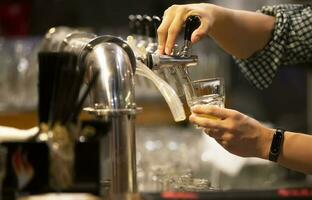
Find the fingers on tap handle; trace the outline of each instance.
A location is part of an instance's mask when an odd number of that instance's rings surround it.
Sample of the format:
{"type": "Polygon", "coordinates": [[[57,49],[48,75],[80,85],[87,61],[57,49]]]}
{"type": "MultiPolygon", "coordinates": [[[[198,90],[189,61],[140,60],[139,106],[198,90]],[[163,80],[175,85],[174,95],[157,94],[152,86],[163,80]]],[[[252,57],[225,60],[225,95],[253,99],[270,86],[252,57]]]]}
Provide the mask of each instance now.
{"type": "Polygon", "coordinates": [[[184,40],[186,40],[191,41],[191,37],[193,32],[200,26],[201,22],[199,17],[194,15],[193,16],[189,16],[186,20],[185,25],[185,29],[184,40]]]}

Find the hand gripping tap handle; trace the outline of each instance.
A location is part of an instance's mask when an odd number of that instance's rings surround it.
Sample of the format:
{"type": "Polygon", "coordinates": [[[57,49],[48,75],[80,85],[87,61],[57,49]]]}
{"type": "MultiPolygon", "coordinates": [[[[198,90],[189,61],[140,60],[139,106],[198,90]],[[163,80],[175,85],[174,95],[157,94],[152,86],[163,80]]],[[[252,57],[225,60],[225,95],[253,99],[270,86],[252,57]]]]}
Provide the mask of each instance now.
{"type": "Polygon", "coordinates": [[[200,25],[201,24],[200,19],[198,16],[189,16],[186,20],[185,25],[185,29],[184,40],[191,41],[191,36],[192,34],[200,25]]]}

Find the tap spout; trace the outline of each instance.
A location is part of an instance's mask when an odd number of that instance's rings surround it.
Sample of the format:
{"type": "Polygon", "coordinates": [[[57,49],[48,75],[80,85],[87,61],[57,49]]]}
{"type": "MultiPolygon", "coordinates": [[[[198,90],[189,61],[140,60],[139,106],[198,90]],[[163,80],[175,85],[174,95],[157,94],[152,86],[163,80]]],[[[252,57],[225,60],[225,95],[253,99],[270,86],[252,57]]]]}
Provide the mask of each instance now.
{"type": "Polygon", "coordinates": [[[196,55],[186,56],[188,57],[162,55],[156,54],[148,54],[146,60],[145,59],[145,64],[150,68],[154,70],[160,69],[163,68],[174,67],[178,66],[189,67],[197,66],[198,62],[198,58],[196,55]]]}

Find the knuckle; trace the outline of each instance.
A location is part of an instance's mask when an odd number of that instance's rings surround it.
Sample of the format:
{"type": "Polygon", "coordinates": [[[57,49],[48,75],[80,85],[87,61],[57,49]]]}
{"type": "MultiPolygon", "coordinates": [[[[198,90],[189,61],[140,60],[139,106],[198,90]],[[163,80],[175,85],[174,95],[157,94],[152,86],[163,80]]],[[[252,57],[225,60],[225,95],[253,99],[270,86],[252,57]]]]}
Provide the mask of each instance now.
{"type": "Polygon", "coordinates": [[[206,119],[205,121],[201,121],[203,122],[201,123],[203,127],[208,128],[209,128],[209,123],[207,123],[206,119]]]}
{"type": "Polygon", "coordinates": [[[179,13],[184,13],[188,10],[186,6],[185,5],[181,5],[177,7],[176,8],[179,13]]]}
{"type": "Polygon", "coordinates": [[[209,120],[205,119],[202,123],[204,127],[208,128],[212,128],[213,127],[213,123],[212,125],[211,122],[209,120]]]}
{"type": "Polygon", "coordinates": [[[170,27],[168,31],[168,34],[172,35],[176,35],[178,33],[178,29],[175,27],[170,27]]]}
{"type": "Polygon", "coordinates": [[[179,7],[179,5],[177,4],[172,4],[174,5],[170,6],[171,9],[175,9],[179,7]]]}
{"type": "Polygon", "coordinates": [[[163,15],[163,19],[170,15],[170,10],[168,9],[164,11],[163,15]]]}
{"type": "Polygon", "coordinates": [[[233,110],[232,113],[232,118],[237,120],[238,119],[242,118],[241,117],[241,116],[240,112],[239,112],[235,110],[233,110]]]}
{"type": "Polygon", "coordinates": [[[230,132],[234,132],[236,130],[237,126],[235,123],[228,123],[227,127],[226,128],[227,131],[230,132]]]}
{"type": "Polygon", "coordinates": [[[157,29],[157,33],[160,34],[165,34],[167,32],[163,29],[165,28],[160,27],[157,29]]]}
{"type": "Polygon", "coordinates": [[[207,111],[211,113],[211,114],[220,112],[220,111],[217,107],[213,106],[212,106],[210,107],[209,107],[207,111]]]}
{"type": "Polygon", "coordinates": [[[177,4],[175,4],[171,5],[167,10],[166,8],[165,13],[169,13],[168,12],[176,10],[178,6],[177,4]]]}
{"type": "Polygon", "coordinates": [[[175,12],[177,5],[174,4],[169,7],[164,11],[164,15],[167,15],[173,13],[171,12],[175,12]]]}

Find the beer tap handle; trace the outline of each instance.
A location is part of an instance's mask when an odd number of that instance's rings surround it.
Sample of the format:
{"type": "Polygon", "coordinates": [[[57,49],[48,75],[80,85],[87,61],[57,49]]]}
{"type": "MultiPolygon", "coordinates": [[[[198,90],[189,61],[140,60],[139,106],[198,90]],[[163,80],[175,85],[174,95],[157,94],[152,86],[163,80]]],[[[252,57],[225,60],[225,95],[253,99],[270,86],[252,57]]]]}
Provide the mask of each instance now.
{"type": "Polygon", "coordinates": [[[185,29],[184,40],[191,41],[191,36],[192,34],[200,25],[201,24],[200,19],[198,16],[189,16],[186,21],[185,24],[185,29]]]}
{"type": "Polygon", "coordinates": [[[143,17],[140,15],[136,15],[135,18],[135,26],[137,30],[137,34],[141,36],[145,36],[145,30],[143,22],[143,17]]]}
{"type": "Polygon", "coordinates": [[[160,25],[162,20],[161,19],[161,18],[157,16],[153,16],[152,19],[153,26],[154,30],[155,38],[157,34],[157,30],[160,25]]]}
{"type": "Polygon", "coordinates": [[[184,44],[181,51],[180,56],[184,57],[189,56],[191,45],[191,37],[193,32],[199,27],[201,22],[200,23],[200,18],[197,16],[189,16],[186,21],[185,24],[184,40],[184,44]]]}
{"type": "Polygon", "coordinates": [[[129,21],[128,22],[129,30],[131,35],[135,35],[137,34],[136,23],[136,17],[133,15],[129,15],[128,18],[129,21]]]}
{"type": "Polygon", "coordinates": [[[146,15],[144,15],[143,18],[143,22],[145,30],[145,33],[147,37],[154,38],[156,37],[153,25],[152,18],[150,16],[146,15]]]}

